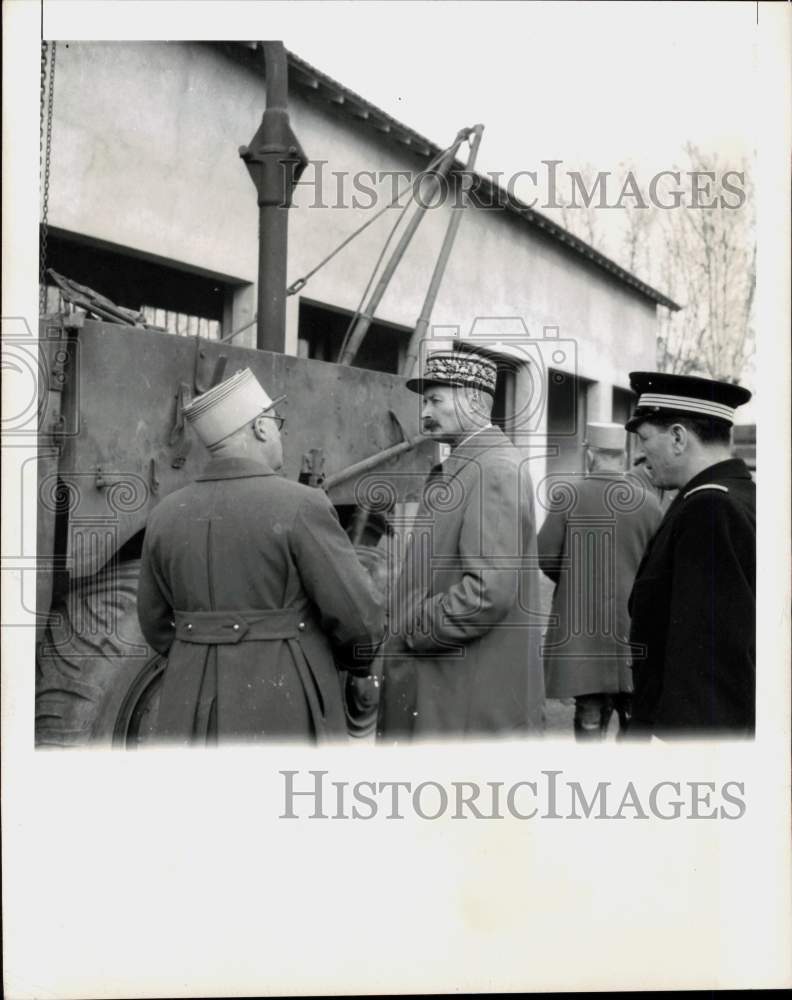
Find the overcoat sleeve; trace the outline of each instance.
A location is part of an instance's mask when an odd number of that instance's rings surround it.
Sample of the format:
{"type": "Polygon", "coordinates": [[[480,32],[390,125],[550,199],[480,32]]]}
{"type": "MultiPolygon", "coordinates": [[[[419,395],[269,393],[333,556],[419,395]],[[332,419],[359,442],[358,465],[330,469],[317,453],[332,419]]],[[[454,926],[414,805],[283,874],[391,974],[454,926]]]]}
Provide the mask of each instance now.
{"type": "Polygon", "coordinates": [[[554,583],[558,583],[561,573],[561,563],[564,550],[567,520],[564,513],[550,511],[538,535],[538,557],[540,567],[545,575],[551,579],[554,583]]]}
{"type": "Polygon", "coordinates": [[[674,544],[671,601],[663,676],[663,686],[657,713],[657,726],[696,728],[731,728],[752,725],[755,688],[755,533],[747,518],[721,492],[711,491],[686,501],[689,505],[674,544]]]}
{"type": "Polygon", "coordinates": [[[144,538],[137,598],[137,609],[139,622],[144,636],[151,647],[163,655],[168,653],[174,637],[172,600],[169,590],[158,569],[156,557],[156,547],[153,541],[154,534],[151,521],[144,538]]]}
{"type": "Polygon", "coordinates": [[[323,631],[330,639],[341,666],[356,671],[366,670],[376,653],[384,633],[384,611],[376,598],[366,572],[359,561],[348,537],[339,523],[335,510],[324,493],[316,489],[300,506],[290,534],[289,545],[305,590],[319,611],[323,631]]]}
{"type": "MultiPolygon", "coordinates": [[[[518,562],[522,551],[519,470],[514,464],[507,462],[487,463],[479,472],[479,488],[471,490],[463,511],[459,542],[460,580],[445,591],[428,596],[415,609],[416,626],[411,637],[412,648],[417,652],[428,652],[469,642],[485,634],[504,617],[517,600],[518,586],[518,562]]],[[[526,530],[536,530],[531,523],[526,530]]]]}

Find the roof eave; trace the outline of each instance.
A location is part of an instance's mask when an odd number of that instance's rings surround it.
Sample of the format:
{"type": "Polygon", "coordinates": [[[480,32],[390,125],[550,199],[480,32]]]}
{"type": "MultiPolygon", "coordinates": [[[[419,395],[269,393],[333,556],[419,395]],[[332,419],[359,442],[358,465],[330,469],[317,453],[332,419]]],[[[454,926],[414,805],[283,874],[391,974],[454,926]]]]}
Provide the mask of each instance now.
{"type": "MultiPolygon", "coordinates": [[[[291,51],[287,51],[290,70],[296,70],[300,77],[297,82],[290,72],[290,85],[296,83],[305,91],[325,100],[342,112],[402,144],[418,155],[428,160],[441,153],[441,148],[424,136],[400,122],[355,92],[336,81],[291,51]]],[[[486,176],[478,174],[476,188],[484,186],[496,199],[491,203],[506,208],[548,236],[603,270],[644,297],[672,311],[679,311],[682,307],[672,299],[642,280],[542,213],[520,201],[486,176]]],[[[242,42],[233,44],[256,51],[260,42],[242,42]]],[[[462,170],[464,165],[456,160],[455,169],[462,170]]]]}

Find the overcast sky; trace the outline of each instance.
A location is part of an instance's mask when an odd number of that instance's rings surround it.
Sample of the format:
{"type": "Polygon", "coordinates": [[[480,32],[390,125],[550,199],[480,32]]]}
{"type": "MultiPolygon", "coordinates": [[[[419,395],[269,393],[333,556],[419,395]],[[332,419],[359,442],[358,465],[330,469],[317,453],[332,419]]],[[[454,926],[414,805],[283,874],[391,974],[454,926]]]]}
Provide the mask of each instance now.
{"type": "Polygon", "coordinates": [[[672,166],[687,139],[732,161],[753,146],[752,130],[762,105],[755,100],[752,71],[757,12],[755,3],[615,3],[451,2],[444,0],[404,2],[260,2],[252,0],[141,3],[45,0],[45,33],[51,37],[283,39],[288,48],[443,147],[448,144],[461,126],[482,122],[487,126],[479,156],[479,170],[512,173],[558,158],[571,170],[587,162],[605,171],[629,160],[649,174],[672,166]]]}
{"type": "Polygon", "coordinates": [[[508,174],[535,166],[545,159],[561,159],[570,169],[589,161],[599,169],[616,169],[620,162],[631,161],[650,173],[671,166],[688,139],[731,160],[753,147],[752,131],[757,109],[752,80],[756,7],[754,3],[477,3],[418,2],[394,4],[340,3],[269,5],[273,21],[283,20],[283,37],[289,48],[442,146],[448,144],[459,127],[481,121],[487,126],[479,158],[481,170],[503,170],[508,174]]]}

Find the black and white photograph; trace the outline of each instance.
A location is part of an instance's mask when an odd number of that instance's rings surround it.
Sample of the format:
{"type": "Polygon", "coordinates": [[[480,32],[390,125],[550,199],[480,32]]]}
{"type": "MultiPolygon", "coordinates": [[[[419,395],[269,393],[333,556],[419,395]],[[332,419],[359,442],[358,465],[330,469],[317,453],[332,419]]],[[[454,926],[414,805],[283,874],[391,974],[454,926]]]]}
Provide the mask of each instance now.
{"type": "Polygon", "coordinates": [[[165,2],[10,0],[4,5],[3,646],[4,988],[10,998],[258,996],[790,986],[789,373],[789,7],[766,3],[165,2]]]}

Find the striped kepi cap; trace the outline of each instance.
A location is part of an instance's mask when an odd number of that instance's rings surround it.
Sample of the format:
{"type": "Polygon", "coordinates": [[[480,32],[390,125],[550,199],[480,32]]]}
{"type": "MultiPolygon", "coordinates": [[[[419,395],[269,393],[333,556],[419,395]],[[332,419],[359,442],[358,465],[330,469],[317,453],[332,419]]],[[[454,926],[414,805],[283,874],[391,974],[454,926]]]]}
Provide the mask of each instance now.
{"type": "Polygon", "coordinates": [[[638,395],[635,411],[625,425],[627,431],[634,431],[646,418],[659,414],[673,414],[703,416],[721,420],[732,426],[737,407],[746,403],[751,399],[751,392],[738,385],[695,376],[688,376],[656,372],[631,372],[630,377],[631,387],[638,395]]]}
{"type": "Polygon", "coordinates": [[[260,384],[249,368],[245,368],[194,399],[184,410],[184,415],[205,445],[210,448],[219,443],[286,397],[282,396],[273,401],[260,384]]]}

